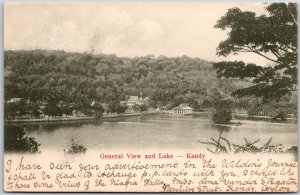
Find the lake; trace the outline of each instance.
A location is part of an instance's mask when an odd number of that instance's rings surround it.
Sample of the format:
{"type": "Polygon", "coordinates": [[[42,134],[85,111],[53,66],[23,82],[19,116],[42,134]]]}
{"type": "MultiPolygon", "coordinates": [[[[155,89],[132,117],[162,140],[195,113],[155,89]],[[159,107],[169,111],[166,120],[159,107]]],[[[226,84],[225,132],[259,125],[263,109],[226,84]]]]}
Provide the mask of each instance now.
{"type": "MultiPolygon", "coordinates": [[[[28,137],[33,137],[40,145],[40,152],[47,151],[61,152],[65,149],[70,148],[72,138],[78,143],[84,145],[89,150],[100,150],[137,149],[142,150],[161,149],[165,150],[172,149],[197,149],[206,150],[207,146],[198,142],[205,141],[211,138],[217,139],[222,130],[222,136],[236,144],[244,144],[244,138],[250,141],[260,140],[259,144],[264,144],[272,137],[272,144],[282,144],[287,148],[294,145],[298,145],[298,128],[296,123],[285,123],[262,121],[239,120],[243,124],[239,126],[223,127],[209,125],[209,119],[188,117],[177,118],[167,115],[147,115],[149,116],[131,117],[127,118],[82,122],[45,123],[37,124],[23,124],[18,126],[26,129],[26,133],[28,137]]],[[[8,131],[8,126],[5,126],[5,130],[8,131]]]]}

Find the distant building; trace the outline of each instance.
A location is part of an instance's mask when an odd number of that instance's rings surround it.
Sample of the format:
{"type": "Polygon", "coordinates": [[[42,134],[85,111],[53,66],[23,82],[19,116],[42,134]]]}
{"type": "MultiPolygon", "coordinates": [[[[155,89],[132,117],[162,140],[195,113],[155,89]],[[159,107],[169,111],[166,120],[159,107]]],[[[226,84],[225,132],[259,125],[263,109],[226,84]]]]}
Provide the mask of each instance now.
{"type": "Polygon", "coordinates": [[[293,114],[288,114],[287,117],[287,119],[297,119],[295,115],[293,114]]]}
{"type": "Polygon", "coordinates": [[[126,103],[128,107],[132,106],[137,105],[147,104],[149,102],[149,98],[147,97],[144,98],[136,96],[130,96],[126,103]]]}
{"type": "Polygon", "coordinates": [[[130,96],[128,100],[127,101],[127,106],[130,107],[136,105],[136,104],[141,105],[141,102],[139,97],[137,96],[130,96]]]}
{"type": "Polygon", "coordinates": [[[189,114],[193,113],[193,108],[189,107],[189,106],[184,104],[180,104],[179,106],[172,109],[174,112],[174,114],[189,114]]]}
{"type": "MultiPolygon", "coordinates": [[[[144,105],[148,105],[149,101],[149,98],[147,97],[143,98],[140,96],[141,97],[137,96],[129,96],[129,99],[126,101],[126,106],[128,107],[128,111],[134,111],[134,106],[138,105],[139,106],[144,105]]],[[[124,104],[125,102],[120,102],[124,104]]]]}
{"type": "Polygon", "coordinates": [[[8,101],[10,103],[14,103],[19,102],[23,99],[19,98],[13,98],[8,101]]]}

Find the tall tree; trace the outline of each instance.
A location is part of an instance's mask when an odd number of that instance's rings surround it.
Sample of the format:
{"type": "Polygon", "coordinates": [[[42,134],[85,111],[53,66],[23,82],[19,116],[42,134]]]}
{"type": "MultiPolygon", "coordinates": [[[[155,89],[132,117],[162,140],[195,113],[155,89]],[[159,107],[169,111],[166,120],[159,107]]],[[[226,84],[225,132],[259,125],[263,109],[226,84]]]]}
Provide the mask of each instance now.
{"type": "Polygon", "coordinates": [[[248,11],[242,11],[238,8],[229,9],[225,15],[219,19],[214,27],[224,30],[229,30],[228,38],[220,43],[217,49],[218,56],[228,56],[229,54],[248,53],[254,53],[270,61],[272,65],[264,67],[251,63],[246,64],[242,61],[228,62],[223,62],[215,63],[213,68],[217,70],[217,75],[220,79],[221,77],[230,78],[251,78],[252,86],[245,88],[236,90],[233,94],[239,97],[254,95],[258,97],[262,97],[264,101],[275,99],[275,101],[288,94],[297,89],[297,29],[298,25],[297,20],[297,4],[293,3],[273,3],[267,5],[265,9],[269,14],[258,16],[256,13],[248,11]]]}

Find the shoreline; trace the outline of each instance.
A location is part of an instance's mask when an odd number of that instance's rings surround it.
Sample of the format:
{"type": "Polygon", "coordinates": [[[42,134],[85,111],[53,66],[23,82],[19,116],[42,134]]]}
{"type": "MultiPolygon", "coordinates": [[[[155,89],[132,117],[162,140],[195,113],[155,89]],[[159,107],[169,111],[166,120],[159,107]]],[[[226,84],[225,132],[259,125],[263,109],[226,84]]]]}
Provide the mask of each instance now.
{"type": "Polygon", "coordinates": [[[61,118],[63,117],[55,118],[51,118],[33,119],[21,119],[5,120],[4,124],[11,124],[30,123],[46,123],[57,122],[76,121],[89,121],[106,119],[119,118],[136,117],[134,116],[150,115],[163,114],[163,112],[145,112],[143,113],[133,113],[123,114],[109,115],[105,115],[99,118],[92,116],[73,117],[61,118]]]}

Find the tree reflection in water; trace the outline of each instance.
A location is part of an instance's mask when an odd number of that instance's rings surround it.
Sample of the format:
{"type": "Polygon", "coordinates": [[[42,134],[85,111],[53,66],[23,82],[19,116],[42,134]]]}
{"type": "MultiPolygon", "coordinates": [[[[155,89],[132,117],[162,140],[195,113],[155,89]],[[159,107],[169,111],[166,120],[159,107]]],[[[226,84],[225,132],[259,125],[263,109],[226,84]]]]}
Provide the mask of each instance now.
{"type": "Polygon", "coordinates": [[[5,137],[4,142],[4,148],[5,152],[27,153],[35,153],[39,152],[39,148],[40,144],[32,137],[27,137],[26,134],[26,129],[25,127],[15,126],[7,125],[9,126],[5,126],[4,137],[5,137]]]}

